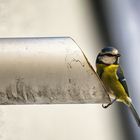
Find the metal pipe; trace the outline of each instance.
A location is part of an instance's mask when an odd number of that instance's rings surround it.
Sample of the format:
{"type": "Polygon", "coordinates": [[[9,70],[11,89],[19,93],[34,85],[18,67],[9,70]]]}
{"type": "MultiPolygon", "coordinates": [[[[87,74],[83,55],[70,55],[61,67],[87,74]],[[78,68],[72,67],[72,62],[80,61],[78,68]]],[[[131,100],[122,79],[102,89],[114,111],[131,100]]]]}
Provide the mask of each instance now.
{"type": "Polygon", "coordinates": [[[0,104],[52,104],[83,103],[105,103],[109,102],[109,98],[103,86],[86,57],[82,51],[72,39],[68,37],[61,38],[0,38],[0,67],[0,104]]]}

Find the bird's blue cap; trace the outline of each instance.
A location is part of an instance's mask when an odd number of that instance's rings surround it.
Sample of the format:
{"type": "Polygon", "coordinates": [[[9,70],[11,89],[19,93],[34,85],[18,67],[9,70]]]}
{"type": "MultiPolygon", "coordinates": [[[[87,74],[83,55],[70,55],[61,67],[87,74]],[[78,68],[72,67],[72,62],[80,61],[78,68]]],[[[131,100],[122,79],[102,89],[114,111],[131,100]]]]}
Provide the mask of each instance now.
{"type": "Polygon", "coordinates": [[[104,55],[108,54],[113,55],[120,56],[119,52],[116,48],[112,47],[106,47],[101,50],[100,55],[104,55]]]}

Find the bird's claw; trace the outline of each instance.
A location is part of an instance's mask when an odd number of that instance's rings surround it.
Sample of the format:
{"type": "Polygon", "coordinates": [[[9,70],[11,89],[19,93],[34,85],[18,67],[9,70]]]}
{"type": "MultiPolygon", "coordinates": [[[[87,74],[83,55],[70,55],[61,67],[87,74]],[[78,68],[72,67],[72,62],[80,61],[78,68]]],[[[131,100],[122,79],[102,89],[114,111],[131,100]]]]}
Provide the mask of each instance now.
{"type": "Polygon", "coordinates": [[[110,104],[106,105],[102,104],[102,107],[106,109],[107,108],[111,105],[110,104]]]}
{"type": "Polygon", "coordinates": [[[103,105],[102,106],[103,108],[107,108],[114,103],[117,99],[116,97],[113,101],[106,105],[101,104],[103,105]]]}

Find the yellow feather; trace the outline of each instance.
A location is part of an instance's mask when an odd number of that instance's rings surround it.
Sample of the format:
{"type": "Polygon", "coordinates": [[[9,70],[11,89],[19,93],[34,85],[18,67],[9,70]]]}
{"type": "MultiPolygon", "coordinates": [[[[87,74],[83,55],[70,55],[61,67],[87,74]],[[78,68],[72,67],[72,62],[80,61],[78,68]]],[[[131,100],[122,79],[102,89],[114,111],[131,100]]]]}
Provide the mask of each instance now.
{"type": "Polygon", "coordinates": [[[127,99],[129,99],[127,93],[126,93],[124,88],[118,79],[117,74],[117,70],[119,66],[120,65],[111,65],[97,64],[97,72],[98,74],[102,71],[101,77],[100,77],[108,91],[109,91],[111,97],[113,96],[117,97],[117,101],[119,101],[124,103],[128,105],[130,104],[130,100],[127,99]]]}

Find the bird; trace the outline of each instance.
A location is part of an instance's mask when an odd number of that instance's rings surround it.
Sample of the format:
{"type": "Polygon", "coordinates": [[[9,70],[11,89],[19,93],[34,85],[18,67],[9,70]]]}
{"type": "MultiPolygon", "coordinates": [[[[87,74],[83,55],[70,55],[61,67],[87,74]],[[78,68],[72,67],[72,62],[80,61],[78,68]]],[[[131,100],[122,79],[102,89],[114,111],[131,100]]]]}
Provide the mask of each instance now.
{"type": "Polygon", "coordinates": [[[115,48],[111,46],[102,49],[101,50],[97,56],[96,61],[96,71],[99,77],[103,83],[106,89],[109,94],[109,95],[112,100],[106,105],[101,104],[103,108],[106,108],[113,104],[116,101],[124,103],[129,108],[133,115],[139,127],[140,127],[140,118],[133,104],[132,105],[132,100],[129,95],[128,89],[125,77],[122,69],[119,63],[120,56],[121,56],[118,50],[115,48]]]}

